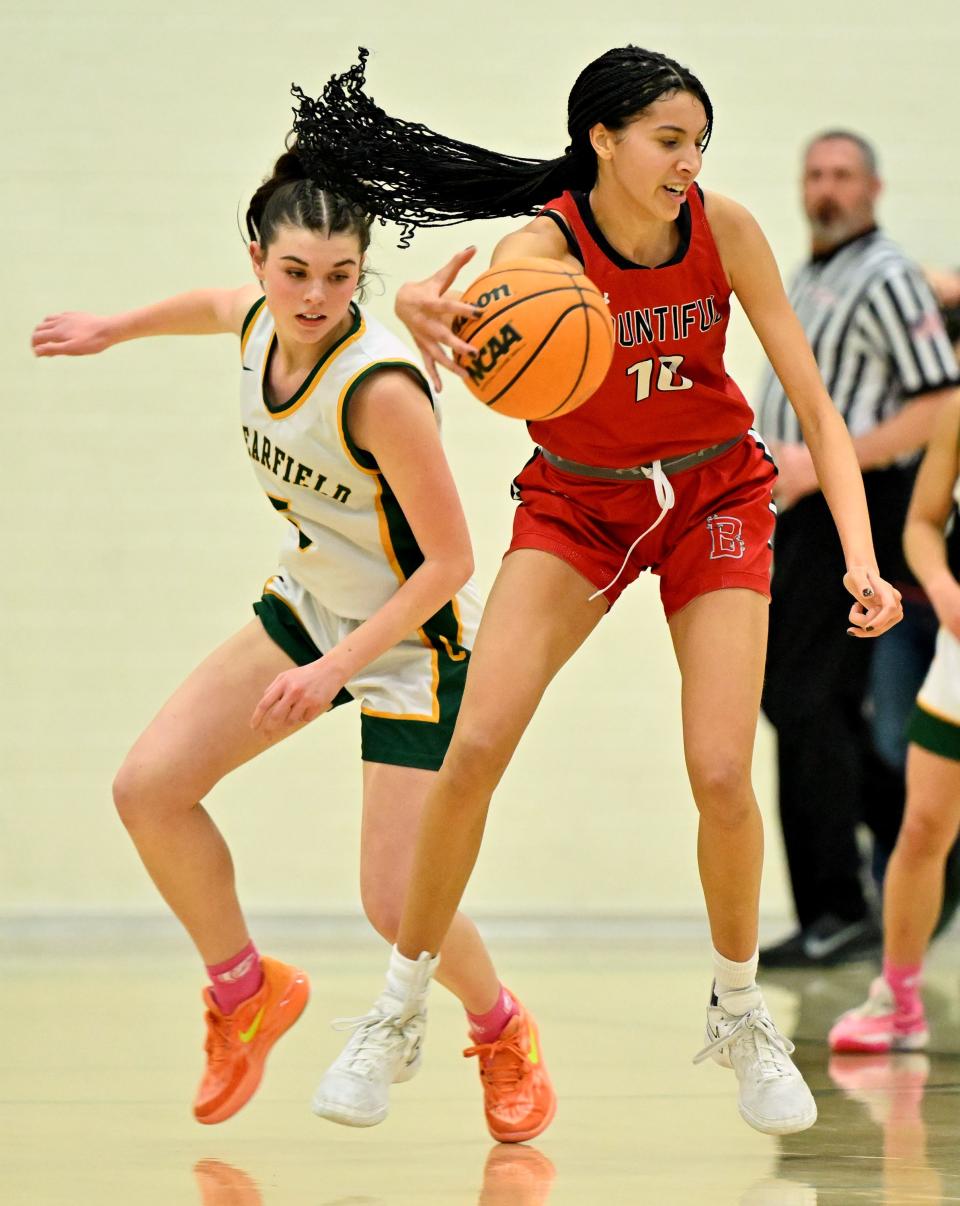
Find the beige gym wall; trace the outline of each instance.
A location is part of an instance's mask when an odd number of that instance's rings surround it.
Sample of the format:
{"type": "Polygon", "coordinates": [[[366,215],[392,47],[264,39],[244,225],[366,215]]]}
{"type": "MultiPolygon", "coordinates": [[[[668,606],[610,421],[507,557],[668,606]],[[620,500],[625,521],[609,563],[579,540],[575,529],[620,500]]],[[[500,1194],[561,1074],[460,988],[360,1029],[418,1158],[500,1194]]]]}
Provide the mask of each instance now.
{"type": "MultiPolygon", "coordinates": [[[[279,151],[290,117],[290,81],[312,92],[353,61],[358,43],[370,47],[369,90],[388,109],[455,135],[520,155],[549,157],[563,150],[565,98],[578,69],[608,47],[634,40],[689,62],[712,94],[716,127],[701,179],[705,186],[735,196],[758,215],[785,272],[805,253],[797,194],[799,148],[818,127],[849,124],[877,141],[887,185],[883,222],[922,262],[960,261],[956,125],[960,22],[956,0],[728,3],[545,5],[523,0],[464,6],[417,3],[134,2],[0,4],[4,319],[2,330],[5,448],[0,855],[0,915],[160,912],[162,907],[111,808],[110,780],[126,748],[170,691],[208,650],[245,622],[274,561],[282,525],[256,487],[239,440],[236,345],[229,337],[132,342],[95,359],[34,361],[27,342],[35,321],[59,309],[121,310],[196,286],[241,284],[249,275],[237,215],[279,151]]],[[[678,724],[679,686],[654,581],[631,589],[551,690],[498,794],[467,904],[479,914],[700,917],[702,908],[695,862],[695,814],[684,776],[678,724]]],[[[218,787],[209,804],[233,847],[245,903],[261,912],[355,913],[360,771],[357,711],[343,708],[218,787]]],[[[484,412],[451,378],[443,394],[446,441],[473,529],[481,587],[489,587],[510,529],[509,479],[529,454],[523,427],[484,412]]],[[[392,294],[401,280],[427,274],[459,247],[476,241],[482,262],[507,222],[422,233],[400,253],[395,228],[379,229],[371,257],[386,286],[369,307],[390,323],[392,294]]],[[[761,729],[755,778],[769,833],[763,905],[770,934],[790,912],[774,806],[770,734],[761,729]]],[[[759,347],[738,315],[727,365],[750,395],[761,372],[759,347]]]]}

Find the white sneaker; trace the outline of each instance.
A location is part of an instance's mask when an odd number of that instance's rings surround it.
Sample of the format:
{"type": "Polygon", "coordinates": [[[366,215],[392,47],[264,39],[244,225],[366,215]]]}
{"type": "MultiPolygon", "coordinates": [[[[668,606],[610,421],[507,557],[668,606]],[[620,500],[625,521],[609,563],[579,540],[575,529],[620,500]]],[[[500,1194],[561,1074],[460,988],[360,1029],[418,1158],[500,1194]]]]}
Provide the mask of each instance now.
{"type": "Polygon", "coordinates": [[[388,1113],[390,1084],[410,1080],[419,1069],[426,1022],[426,1002],[429,979],[438,962],[423,954],[418,962],[416,975],[403,1000],[387,991],[381,994],[370,1012],[362,1017],[335,1020],[333,1029],[354,1031],[344,1049],[322,1078],[312,1098],[312,1111],[319,1116],[344,1125],[359,1127],[373,1126],[383,1121],[388,1113]]]}
{"type": "Polygon", "coordinates": [[[817,1117],[817,1108],[813,1097],[801,1074],[789,1057],[795,1048],[791,1041],[780,1034],[767,1011],[760,988],[755,986],[719,994],[718,1003],[707,1008],[706,1045],[693,1060],[696,1064],[709,1057],[722,1066],[734,1068],[739,1084],[739,1112],[747,1123],[762,1133],[783,1135],[802,1131],[813,1125],[817,1117]]]}

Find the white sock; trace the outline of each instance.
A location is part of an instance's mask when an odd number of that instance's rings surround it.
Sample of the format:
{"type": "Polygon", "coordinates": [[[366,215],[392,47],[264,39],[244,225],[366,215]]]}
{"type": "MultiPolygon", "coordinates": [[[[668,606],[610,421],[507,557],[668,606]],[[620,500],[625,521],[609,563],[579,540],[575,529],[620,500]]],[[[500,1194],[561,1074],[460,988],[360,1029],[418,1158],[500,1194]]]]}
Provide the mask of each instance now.
{"type": "Polygon", "coordinates": [[[748,961],[738,962],[728,959],[713,948],[714,992],[718,995],[730,991],[754,987],[758,965],[758,950],[748,961]]]}
{"type": "Polygon", "coordinates": [[[430,977],[438,964],[438,958],[431,958],[427,952],[422,952],[416,961],[402,955],[394,944],[392,948],[387,974],[386,993],[401,1003],[407,1003],[412,997],[426,996],[430,977]]]}

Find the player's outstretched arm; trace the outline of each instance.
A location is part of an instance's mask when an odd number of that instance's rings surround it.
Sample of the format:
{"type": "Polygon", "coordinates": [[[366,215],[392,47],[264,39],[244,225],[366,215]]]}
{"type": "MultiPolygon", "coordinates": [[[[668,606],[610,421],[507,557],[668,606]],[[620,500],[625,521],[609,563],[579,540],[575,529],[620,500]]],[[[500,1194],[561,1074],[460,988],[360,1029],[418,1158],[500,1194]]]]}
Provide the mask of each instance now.
{"type": "Polygon", "coordinates": [[[85,312],[64,312],[46,317],[33,331],[31,343],[35,355],[39,357],[92,355],[101,352],[118,343],[147,336],[234,333],[239,335],[245,314],[260,295],[259,287],[251,284],[238,289],[203,289],[187,292],[138,309],[108,316],[100,316],[85,312]]]}
{"type": "MultiPolygon", "coordinates": [[[[347,420],[352,439],[372,455],[394,494],[423,555],[423,562],[380,608],[316,662],[284,672],[268,687],[250,722],[270,734],[313,719],[329,707],[339,690],[359,671],[423,625],[463,587],[473,571],[473,555],[467,525],[430,402],[408,372],[386,370],[370,378],[351,399],[347,420]]],[[[456,659],[464,654],[451,648],[448,654],[456,659]]]]}
{"type": "Polygon", "coordinates": [[[799,419],[803,436],[839,535],[847,567],[843,583],[857,601],[849,611],[850,635],[875,637],[903,618],[899,592],[879,576],[862,478],[850,435],[826,390],[802,326],[789,303],[772,252],[757,222],[743,207],[723,197],[709,195],[706,212],[729,280],[799,419]]]}

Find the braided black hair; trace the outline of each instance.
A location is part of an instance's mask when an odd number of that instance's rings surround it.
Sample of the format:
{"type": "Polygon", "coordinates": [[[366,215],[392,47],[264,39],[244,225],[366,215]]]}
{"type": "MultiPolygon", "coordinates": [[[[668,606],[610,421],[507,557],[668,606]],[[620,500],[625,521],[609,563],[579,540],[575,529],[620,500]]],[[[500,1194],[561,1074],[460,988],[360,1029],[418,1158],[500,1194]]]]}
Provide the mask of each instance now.
{"type": "Polygon", "coordinates": [[[704,147],[712,131],[713,107],[703,85],[689,70],[660,53],[630,45],[608,51],[580,72],[568,100],[568,132],[571,142],[562,156],[548,161],[504,155],[439,134],[421,123],[411,123],[388,115],[364,92],[367,49],[360,47],[358,62],[342,74],[332,76],[316,100],[295,85],[294,129],[298,154],[311,178],[324,187],[346,196],[382,222],[392,220],[402,228],[401,247],[406,247],[418,227],[451,225],[480,218],[531,214],[563,190],[592,188],[598,167],[588,132],[597,123],[618,131],[657,99],[678,92],[689,92],[703,104],[707,119],[704,147]]]}

